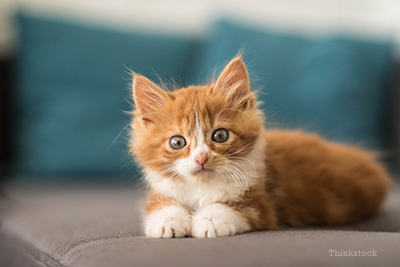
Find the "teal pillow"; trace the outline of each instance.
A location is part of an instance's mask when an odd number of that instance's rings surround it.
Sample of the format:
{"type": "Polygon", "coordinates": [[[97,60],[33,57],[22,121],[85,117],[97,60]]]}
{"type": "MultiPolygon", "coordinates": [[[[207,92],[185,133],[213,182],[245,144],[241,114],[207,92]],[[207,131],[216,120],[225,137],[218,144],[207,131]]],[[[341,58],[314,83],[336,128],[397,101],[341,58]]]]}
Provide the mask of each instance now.
{"type": "Polygon", "coordinates": [[[268,127],[301,128],[310,132],[316,132],[326,137],[343,142],[360,144],[367,148],[376,149],[386,148],[386,133],[385,124],[388,117],[388,107],[387,103],[389,81],[391,76],[392,60],[390,53],[390,45],[383,43],[378,43],[341,38],[310,39],[264,31],[243,27],[227,22],[219,22],[216,27],[211,38],[206,44],[197,69],[192,75],[192,80],[196,82],[205,82],[213,73],[205,71],[225,64],[240,51],[244,48],[244,60],[248,65],[253,83],[253,88],[257,89],[262,88],[259,93],[259,98],[263,103],[262,107],[267,116],[268,127]]]}
{"type": "Polygon", "coordinates": [[[166,78],[178,76],[186,77],[188,58],[193,48],[193,41],[187,38],[172,36],[152,35],[133,32],[126,32],[85,25],[74,22],[60,21],[23,13],[18,16],[18,22],[21,28],[21,44],[17,64],[17,92],[14,142],[16,150],[12,173],[18,175],[34,175],[58,177],[87,176],[127,175],[134,178],[136,170],[127,151],[127,127],[129,123],[129,116],[123,111],[130,111],[130,97],[131,75],[129,69],[146,76],[155,81],[159,80],[157,75],[166,78]]]}

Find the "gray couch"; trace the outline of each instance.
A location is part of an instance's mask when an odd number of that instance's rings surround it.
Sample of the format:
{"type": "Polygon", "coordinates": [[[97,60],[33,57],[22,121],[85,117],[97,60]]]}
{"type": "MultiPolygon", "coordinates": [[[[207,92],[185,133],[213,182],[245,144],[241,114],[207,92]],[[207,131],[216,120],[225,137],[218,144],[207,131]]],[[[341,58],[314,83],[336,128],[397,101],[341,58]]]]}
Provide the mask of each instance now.
{"type": "Polygon", "coordinates": [[[358,224],[327,228],[297,229],[286,229],[247,233],[230,237],[209,239],[182,238],[178,239],[152,239],[144,237],[141,225],[141,203],[145,193],[137,185],[129,184],[114,185],[36,186],[11,184],[6,186],[1,204],[0,266],[392,266],[400,266],[400,186],[394,186],[380,214],[358,224]]]}

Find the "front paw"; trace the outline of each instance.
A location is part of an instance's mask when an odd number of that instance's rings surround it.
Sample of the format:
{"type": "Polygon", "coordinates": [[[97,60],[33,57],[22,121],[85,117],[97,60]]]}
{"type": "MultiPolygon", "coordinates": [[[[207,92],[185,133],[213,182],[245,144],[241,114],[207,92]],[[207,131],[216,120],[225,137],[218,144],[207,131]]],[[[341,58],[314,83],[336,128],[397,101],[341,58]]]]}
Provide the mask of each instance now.
{"type": "Polygon", "coordinates": [[[185,237],[190,235],[192,226],[191,223],[191,219],[189,214],[183,207],[179,206],[168,206],[157,211],[152,214],[147,216],[145,222],[145,232],[148,237],[159,238],[185,237]]]}
{"type": "Polygon", "coordinates": [[[219,237],[232,235],[250,230],[250,227],[248,223],[239,213],[224,205],[220,204],[213,204],[204,208],[197,213],[193,219],[192,236],[200,238],[211,237],[219,237]]]}

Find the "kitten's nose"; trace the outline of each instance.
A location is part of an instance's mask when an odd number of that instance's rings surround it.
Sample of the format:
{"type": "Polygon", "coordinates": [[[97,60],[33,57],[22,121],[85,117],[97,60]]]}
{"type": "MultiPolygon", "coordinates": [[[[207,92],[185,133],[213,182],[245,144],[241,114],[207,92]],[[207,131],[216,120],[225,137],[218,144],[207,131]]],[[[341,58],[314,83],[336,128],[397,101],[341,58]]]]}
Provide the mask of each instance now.
{"type": "Polygon", "coordinates": [[[204,166],[208,159],[208,155],[207,153],[203,151],[196,155],[195,159],[198,164],[204,166]]]}

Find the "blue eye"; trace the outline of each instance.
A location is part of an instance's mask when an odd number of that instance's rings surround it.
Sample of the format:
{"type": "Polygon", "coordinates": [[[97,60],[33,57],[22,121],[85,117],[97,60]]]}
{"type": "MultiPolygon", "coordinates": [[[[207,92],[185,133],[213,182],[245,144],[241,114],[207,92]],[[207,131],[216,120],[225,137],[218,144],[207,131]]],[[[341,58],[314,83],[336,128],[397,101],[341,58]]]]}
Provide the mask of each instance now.
{"type": "Polygon", "coordinates": [[[221,143],[225,142],[228,138],[229,136],[229,132],[225,129],[222,128],[217,130],[212,134],[212,140],[216,142],[221,143]]]}
{"type": "Polygon", "coordinates": [[[186,140],[181,136],[172,136],[174,137],[170,138],[169,143],[172,148],[176,150],[178,150],[182,148],[186,145],[186,140]]]}

